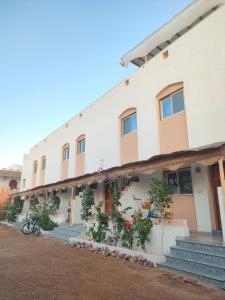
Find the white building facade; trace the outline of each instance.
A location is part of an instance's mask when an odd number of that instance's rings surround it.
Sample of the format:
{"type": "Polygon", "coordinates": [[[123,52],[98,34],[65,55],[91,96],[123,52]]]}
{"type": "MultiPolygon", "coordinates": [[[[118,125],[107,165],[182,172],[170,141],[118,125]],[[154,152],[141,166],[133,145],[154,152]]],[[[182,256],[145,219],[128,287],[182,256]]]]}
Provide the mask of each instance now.
{"type": "MultiPolygon", "coordinates": [[[[84,179],[101,168],[105,170],[115,167],[121,167],[129,163],[135,163],[159,156],[165,158],[166,154],[176,157],[175,153],[187,152],[196,148],[207,149],[224,146],[225,138],[225,9],[223,1],[207,1],[197,0],[173,19],[122,58],[122,64],[134,63],[139,67],[135,72],[81,112],[30,149],[29,154],[24,156],[21,183],[21,195],[26,196],[37,194],[45,188],[46,191],[54,190],[54,184],[66,184],[66,180],[80,178],[84,179]]],[[[160,167],[154,172],[144,172],[139,174],[139,182],[134,182],[121,199],[124,207],[129,204],[137,205],[132,196],[140,198],[145,202],[148,197],[149,179],[150,173],[164,176],[173,190],[173,209],[174,220],[184,220],[190,230],[209,232],[222,229],[217,191],[217,187],[222,185],[221,176],[223,170],[219,169],[218,163],[213,153],[210,162],[201,164],[199,160],[193,161],[176,169],[160,167]]],[[[72,209],[70,223],[80,223],[80,199],[79,194],[72,192],[69,187],[66,192],[57,188],[56,192],[62,197],[59,223],[68,220],[68,207],[72,209]]],[[[106,201],[104,181],[99,181],[95,189],[97,201],[106,201]]]]}

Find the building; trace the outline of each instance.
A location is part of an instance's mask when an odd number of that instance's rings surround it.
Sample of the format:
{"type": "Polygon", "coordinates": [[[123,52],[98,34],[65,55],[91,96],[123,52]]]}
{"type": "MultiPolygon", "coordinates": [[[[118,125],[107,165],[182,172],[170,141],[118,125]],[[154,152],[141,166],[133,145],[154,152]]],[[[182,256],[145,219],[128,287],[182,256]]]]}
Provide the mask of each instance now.
{"type": "Polygon", "coordinates": [[[6,203],[10,198],[11,193],[16,191],[17,192],[20,185],[21,173],[21,166],[12,166],[7,169],[1,169],[0,172],[0,220],[3,214],[4,208],[4,207],[6,203]]]}
{"type": "MultiPolygon", "coordinates": [[[[140,180],[133,183],[122,199],[123,207],[130,206],[139,207],[135,198],[141,198],[144,204],[146,200],[150,176],[156,175],[164,176],[170,185],[173,196],[172,210],[174,219],[174,225],[179,224],[184,235],[190,231],[210,232],[221,230],[223,223],[222,210],[224,191],[217,187],[225,186],[223,163],[225,155],[225,39],[225,8],[223,0],[197,0],[122,57],[121,64],[125,66],[131,62],[138,67],[135,72],[81,112],[31,148],[29,154],[24,156],[20,195],[26,198],[28,202],[31,196],[47,197],[48,193],[57,192],[61,199],[61,205],[56,220],[62,222],[81,223],[80,214],[81,201],[80,197],[81,187],[86,184],[94,184],[96,201],[103,201],[105,210],[110,209],[110,201],[103,174],[97,170],[104,169],[112,176],[133,171],[140,180]]],[[[23,211],[23,217],[28,207],[28,203],[23,211]]],[[[174,235],[183,233],[173,230],[174,235]]]]}

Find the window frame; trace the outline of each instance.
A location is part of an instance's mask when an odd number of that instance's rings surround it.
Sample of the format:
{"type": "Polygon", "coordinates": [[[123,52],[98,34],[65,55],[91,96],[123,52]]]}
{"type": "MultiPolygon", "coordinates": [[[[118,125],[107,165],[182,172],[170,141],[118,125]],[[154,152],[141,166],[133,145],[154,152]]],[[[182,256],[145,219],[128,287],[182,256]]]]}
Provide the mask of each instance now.
{"type": "Polygon", "coordinates": [[[77,148],[77,155],[80,155],[85,154],[86,150],[86,139],[85,137],[83,138],[79,140],[78,139],[77,148]],[[83,145],[85,146],[81,147],[82,143],[83,145]],[[84,149],[83,150],[83,151],[80,150],[84,149]]]}
{"type": "Polygon", "coordinates": [[[177,193],[173,193],[169,194],[172,196],[189,195],[193,195],[193,183],[191,171],[191,168],[184,168],[174,171],[169,171],[164,173],[164,177],[168,185],[168,174],[174,174],[175,172],[177,179],[178,186],[177,189],[177,193]],[[185,171],[188,170],[190,171],[191,184],[192,192],[190,193],[181,193],[181,188],[180,183],[179,172],[185,171]]]}
{"type": "Polygon", "coordinates": [[[70,146],[69,145],[63,148],[63,161],[65,161],[69,160],[70,152],[70,146]]]}
{"type": "Polygon", "coordinates": [[[34,161],[33,168],[33,173],[36,174],[37,174],[38,168],[38,162],[36,161],[34,161]]]}
{"type": "Polygon", "coordinates": [[[22,183],[22,188],[25,188],[26,184],[26,178],[23,178],[22,183]]]}
{"type": "Polygon", "coordinates": [[[160,108],[161,116],[161,120],[165,120],[170,118],[180,113],[185,112],[185,107],[184,94],[184,90],[185,89],[181,88],[180,89],[166,96],[161,99],[160,100],[160,108]],[[183,92],[183,110],[174,113],[173,102],[173,96],[181,92],[182,92],[183,92]],[[164,117],[163,104],[164,101],[168,100],[169,99],[170,99],[170,103],[171,115],[167,116],[169,117],[164,117]]]}
{"type": "MultiPolygon", "coordinates": [[[[137,113],[136,111],[127,116],[123,118],[122,118],[121,122],[122,120],[122,127],[121,125],[122,129],[122,136],[127,135],[133,132],[137,131],[137,113]],[[125,130],[125,126],[124,125],[126,120],[131,119],[132,115],[133,116],[135,115],[136,117],[136,128],[134,130],[130,130],[130,131],[125,133],[124,128],[125,130]]],[[[130,125],[129,123],[129,127],[131,127],[130,125]]]]}
{"type": "Polygon", "coordinates": [[[43,157],[42,160],[41,166],[41,170],[43,170],[43,172],[46,168],[46,157],[43,157]]]}

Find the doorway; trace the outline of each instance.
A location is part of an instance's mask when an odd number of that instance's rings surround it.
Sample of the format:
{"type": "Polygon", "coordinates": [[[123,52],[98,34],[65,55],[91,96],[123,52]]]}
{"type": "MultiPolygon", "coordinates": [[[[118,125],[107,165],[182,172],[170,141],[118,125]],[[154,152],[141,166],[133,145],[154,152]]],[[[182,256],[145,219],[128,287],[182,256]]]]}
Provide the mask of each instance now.
{"type": "Polygon", "coordinates": [[[218,196],[217,187],[221,187],[221,182],[220,177],[219,168],[218,164],[214,164],[216,165],[212,165],[209,170],[210,170],[209,175],[210,173],[210,179],[212,194],[212,201],[215,219],[215,222],[216,230],[222,230],[221,220],[219,204],[218,196]]]}

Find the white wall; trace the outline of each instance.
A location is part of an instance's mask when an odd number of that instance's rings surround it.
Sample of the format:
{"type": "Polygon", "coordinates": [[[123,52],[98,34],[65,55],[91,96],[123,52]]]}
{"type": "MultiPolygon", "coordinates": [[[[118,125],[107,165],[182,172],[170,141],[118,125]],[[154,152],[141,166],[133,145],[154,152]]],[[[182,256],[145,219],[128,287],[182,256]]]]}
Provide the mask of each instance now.
{"type": "Polygon", "coordinates": [[[100,167],[100,161],[104,159],[104,169],[120,164],[119,124],[118,117],[124,110],[130,107],[137,107],[139,160],[143,160],[159,153],[159,146],[156,104],[156,95],[166,86],[172,83],[183,81],[189,140],[189,147],[201,146],[216,142],[225,140],[225,91],[224,87],[225,77],[225,7],[222,7],[197,25],[183,36],[168,47],[170,57],[163,59],[161,52],[129,77],[130,83],[126,87],[123,81],[101,97],[82,112],[82,118],[79,114],[67,122],[68,127],[64,124],[54,132],[40,142],[30,150],[29,157],[25,159],[23,167],[22,178],[26,178],[26,189],[31,188],[31,182],[32,164],[34,160],[39,160],[37,183],[39,186],[40,160],[43,155],[47,156],[46,173],[46,184],[60,180],[61,154],[61,147],[66,143],[71,143],[70,154],[69,177],[75,177],[75,139],[82,134],[86,134],[86,150],[85,173],[95,172],[100,167]]]}
{"type": "Polygon", "coordinates": [[[211,200],[210,185],[208,173],[208,167],[199,165],[198,164],[194,164],[191,168],[192,178],[193,190],[195,202],[196,218],[198,231],[206,232],[210,232],[212,231],[212,227],[210,211],[210,202],[211,200]],[[200,173],[196,173],[196,167],[199,167],[201,171],[200,173]]]}

